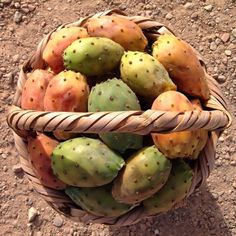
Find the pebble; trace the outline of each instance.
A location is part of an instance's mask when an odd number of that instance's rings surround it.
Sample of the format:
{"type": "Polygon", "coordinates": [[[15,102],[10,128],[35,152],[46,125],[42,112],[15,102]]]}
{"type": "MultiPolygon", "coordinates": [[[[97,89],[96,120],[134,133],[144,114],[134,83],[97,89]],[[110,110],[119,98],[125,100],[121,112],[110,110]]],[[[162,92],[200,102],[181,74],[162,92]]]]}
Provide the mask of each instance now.
{"type": "Polygon", "coordinates": [[[61,227],[63,224],[63,220],[60,216],[56,216],[53,221],[53,225],[57,227],[61,227]]]}
{"type": "MultiPolygon", "coordinates": [[[[222,75],[220,75],[216,78],[219,83],[224,83],[226,80],[226,76],[222,75]]],[[[219,139],[219,141],[223,142],[224,140],[225,139],[221,136],[219,139]]]]}
{"type": "Polygon", "coordinates": [[[184,8],[187,10],[192,10],[194,7],[194,3],[188,2],[184,5],[184,8]]]}
{"type": "Polygon", "coordinates": [[[236,28],[232,30],[232,34],[235,39],[236,37],[236,28]]]}
{"type": "Polygon", "coordinates": [[[154,232],[155,235],[159,235],[160,233],[159,229],[155,229],[154,232]]]}
{"type": "Polygon", "coordinates": [[[197,20],[199,16],[200,15],[196,12],[194,12],[191,16],[191,17],[193,20],[197,20]]]}
{"type": "Polygon", "coordinates": [[[14,18],[13,19],[15,23],[20,23],[22,20],[22,14],[18,11],[16,11],[14,15],[14,18]]]}
{"type": "Polygon", "coordinates": [[[3,166],[3,171],[6,172],[7,172],[8,169],[7,166],[3,166]]]}
{"type": "Polygon", "coordinates": [[[225,43],[230,39],[230,34],[229,33],[225,33],[221,36],[221,40],[225,43]]]}
{"type": "Polygon", "coordinates": [[[38,216],[38,211],[33,207],[31,207],[28,211],[28,222],[33,222],[36,218],[37,214],[38,216]]]}
{"type": "Polygon", "coordinates": [[[20,58],[19,54],[17,54],[13,56],[12,59],[14,63],[18,62],[19,60],[19,56],[20,58]]]}
{"type": "Polygon", "coordinates": [[[231,56],[232,54],[231,50],[225,50],[225,54],[228,56],[231,56]]]}
{"type": "Polygon", "coordinates": [[[212,5],[208,5],[204,7],[205,10],[209,12],[211,12],[213,8],[213,6],[212,5]]]}
{"type": "Polygon", "coordinates": [[[170,13],[169,13],[164,17],[168,20],[171,20],[173,17],[174,16],[170,13]]]}
{"type": "Polygon", "coordinates": [[[234,189],[236,189],[236,182],[234,182],[232,186],[233,186],[234,189]]]}
{"type": "Polygon", "coordinates": [[[18,173],[22,172],[23,169],[22,168],[20,164],[17,164],[13,166],[12,169],[15,174],[19,174],[18,173]]]}
{"type": "Polygon", "coordinates": [[[215,51],[217,48],[217,46],[215,42],[211,42],[210,46],[210,50],[215,51]]]}

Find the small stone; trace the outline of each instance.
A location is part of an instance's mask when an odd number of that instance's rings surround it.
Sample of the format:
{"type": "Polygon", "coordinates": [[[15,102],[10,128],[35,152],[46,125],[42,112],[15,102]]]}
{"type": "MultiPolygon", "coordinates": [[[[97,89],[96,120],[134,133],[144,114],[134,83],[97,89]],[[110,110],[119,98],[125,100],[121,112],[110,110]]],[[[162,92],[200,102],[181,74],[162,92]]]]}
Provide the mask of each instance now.
{"type": "Polygon", "coordinates": [[[236,37],[236,28],[232,30],[232,34],[235,39],[236,37]]]}
{"type": "Polygon", "coordinates": [[[16,2],[14,5],[14,7],[18,9],[19,7],[20,9],[20,3],[16,2]]]}
{"type": "Polygon", "coordinates": [[[191,16],[191,17],[193,20],[197,20],[199,16],[200,15],[196,12],[194,12],[191,16]]]}
{"type": "MultiPolygon", "coordinates": [[[[219,83],[224,83],[226,80],[226,76],[222,75],[220,75],[216,78],[219,83]]],[[[223,143],[224,139],[222,136],[219,138],[219,141],[222,141],[223,143]]]]}
{"type": "Polygon", "coordinates": [[[236,182],[234,182],[232,186],[233,186],[234,189],[236,189],[236,182]]]}
{"type": "Polygon", "coordinates": [[[22,20],[22,14],[18,11],[16,11],[14,15],[14,18],[13,19],[15,23],[20,23],[22,20]]]}
{"type": "Polygon", "coordinates": [[[211,42],[210,46],[210,50],[215,51],[217,48],[217,46],[215,42],[211,42]]]}
{"type": "Polygon", "coordinates": [[[170,13],[169,13],[164,17],[168,20],[171,20],[173,17],[174,16],[170,13]]]}
{"type": "Polygon", "coordinates": [[[36,218],[37,214],[38,216],[38,211],[33,207],[31,207],[28,211],[28,222],[33,222],[36,218]]]}
{"type": "Polygon", "coordinates": [[[194,3],[188,2],[184,5],[184,8],[187,10],[192,10],[194,7],[194,3]]]}
{"type": "Polygon", "coordinates": [[[36,7],[33,5],[28,5],[28,8],[30,12],[34,11],[36,7]]]}
{"type": "Polygon", "coordinates": [[[212,196],[214,200],[218,200],[218,198],[219,198],[217,193],[212,193],[212,196]]]}
{"type": "Polygon", "coordinates": [[[159,229],[155,229],[154,232],[155,235],[159,235],[160,233],[159,229]]]}
{"type": "Polygon", "coordinates": [[[232,54],[233,53],[229,50],[225,50],[226,57],[227,56],[231,56],[232,54]]]}
{"type": "Polygon", "coordinates": [[[3,166],[3,171],[5,172],[9,171],[8,170],[7,166],[3,166]]]}
{"type": "Polygon", "coordinates": [[[19,174],[18,173],[22,172],[23,169],[22,168],[20,164],[17,164],[13,166],[12,169],[15,174],[19,174]]]}
{"type": "Polygon", "coordinates": [[[53,225],[57,227],[61,227],[63,224],[63,220],[60,216],[56,216],[53,221],[53,225]]]}
{"type": "Polygon", "coordinates": [[[12,59],[14,63],[18,62],[19,60],[19,56],[20,58],[19,54],[15,54],[17,55],[14,55],[12,59]]]}
{"type": "Polygon", "coordinates": [[[229,33],[225,33],[221,36],[221,40],[225,43],[230,39],[230,34],[229,33]]]}
{"type": "Polygon", "coordinates": [[[204,7],[205,10],[209,12],[212,11],[213,7],[212,5],[208,5],[204,7]]]}

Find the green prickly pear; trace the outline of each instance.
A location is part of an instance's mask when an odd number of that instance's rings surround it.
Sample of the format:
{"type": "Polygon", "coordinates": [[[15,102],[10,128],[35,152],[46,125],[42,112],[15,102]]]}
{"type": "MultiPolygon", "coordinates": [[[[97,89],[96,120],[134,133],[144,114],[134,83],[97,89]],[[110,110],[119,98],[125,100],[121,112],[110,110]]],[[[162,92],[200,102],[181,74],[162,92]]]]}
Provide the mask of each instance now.
{"type": "MultiPolygon", "coordinates": [[[[178,158],[196,158],[204,146],[202,145],[202,141],[198,141],[201,139],[201,130],[195,130],[191,131],[187,131],[175,132],[167,134],[152,133],[152,137],[155,144],[160,151],[169,158],[173,159],[178,158]]],[[[154,102],[152,106],[152,110],[176,111],[181,111],[179,112],[195,110],[193,106],[186,96],[179,92],[173,91],[167,91],[158,96],[154,102]]]]}
{"type": "Polygon", "coordinates": [[[172,79],[177,86],[179,91],[181,91],[190,95],[199,97],[205,100],[209,99],[210,93],[206,79],[204,71],[196,54],[191,47],[191,46],[184,41],[174,36],[174,35],[165,34],[160,36],[153,45],[153,50],[152,54],[159,62],[163,64],[172,79]]]}
{"type": "Polygon", "coordinates": [[[103,37],[108,38],[118,43],[122,46],[123,46],[125,50],[138,51],[144,51],[148,43],[148,42],[141,29],[136,23],[127,19],[123,18],[119,16],[113,16],[102,16],[94,18],[90,18],[86,24],[87,29],[90,36],[92,36],[103,37]]]}
{"type": "MultiPolygon", "coordinates": [[[[130,88],[122,81],[115,78],[106,81],[97,85],[93,87],[89,96],[88,105],[88,111],[94,112],[103,111],[120,111],[137,110],[141,110],[140,105],[138,100],[136,96],[130,88]]],[[[103,142],[107,144],[111,148],[122,153],[129,149],[138,149],[142,147],[142,136],[134,134],[128,133],[100,133],[99,135],[103,142]]]]}
{"type": "Polygon", "coordinates": [[[42,111],[44,110],[44,106],[43,101],[48,84],[54,75],[55,74],[53,74],[46,70],[37,69],[31,73],[27,76],[28,78],[25,83],[22,93],[21,102],[21,107],[22,109],[26,109],[42,111]]]}
{"type": "Polygon", "coordinates": [[[192,183],[193,176],[193,172],[189,165],[182,160],[174,160],[172,163],[172,168],[169,179],[167,181],[165,185],[156,193],[151,197],[150,198],[143,201],[144,211],[146,213],[149,215],[152,215],[163,212],[166,212],[172,209],[175,205],[183,200],[187,195],[192,183]]]}
{"type": "Polygon", "coordinates": [[[63,63],[63,53],[66,48],[74,41],[80,38],[84,38],[89,36],[86,29],[81,27],[70,27],[68,28],[63,28],[55,32],[51,35],[50,39],[45,48],[43,52],[43,58],[45,61],[49,66],[55,73],[59,73],[65,69],[63,63]]]}
{"type": "Polygon", "coordinates": [[[55,175],[64,182],[70,185],[80,187],[94,187],[104,185],[111,182],[117,175],[119,171],[125,163],[123,159],[104,144],[100,140],[83,137],[80,137],[63,142],[56,147],[53,152],[52,157],[52,167],[55,175]]]}
{"type": "Polygon", "coordinates": [[[117,202],[112,196],[111,191],[111,186],[109,185],[105,185],[107,186],[88,188],[84,188],[68,187],[65,191],[68,196],[78,205],[83,209],[93,214],[98,216],[117,217],[124,214],[134,208],[134,205],[130,205],[117,202]]]}
{"type": "Polygon", "coordinates": [[[64,189],[66,186],[66,184],[59,180],[53,173],[51,165],[51,155],[53,150],[58,144],[58,142],[50,138],[43,134],[40,134],[35,137],[36,138],[28,137],[28,145],[29,157],[34,170],[41,183],[45,186],[56,189],[64,189]]]}
{"type": "Polygon", "coordinates": [[[95,76],[104,74],[116,68],[119,64],[121,58],[124,52],[123,47],[111,40],[106,38],[92,37],[87,38],[83,38],[75,41],[65,50],[64,55],[64,64],[67,69],[79,72],[86,75],[91,76],[95,76]]]}
{"type": "Polygon", "coordinates": [[[155,98],[163,92],[170,90],[176,90],[176,86],[171,80],[167,72],[161,63],[157,61],[154,57],[146,53],[140,52],[134,52],[128,51],[122,56],[120,69],[121,73],[121,77],[124,82],[127,83],[130,88],[137,94],[146,97],[151,98],[155,98]]]}
{"type": "Polygon", "coordinates": [[[141,150],[137,153],[132,156],[128,160],[124,169],[118,176],[115,180],[112,191],[113,196],[117,201],[131,204],[143,201],[151,196],[161,188],[166,182],[169,176],[171,169],[171,162],[161,153],[158,150],[155,146],[150,146],[152,147],[147,147],[141,150]]]}

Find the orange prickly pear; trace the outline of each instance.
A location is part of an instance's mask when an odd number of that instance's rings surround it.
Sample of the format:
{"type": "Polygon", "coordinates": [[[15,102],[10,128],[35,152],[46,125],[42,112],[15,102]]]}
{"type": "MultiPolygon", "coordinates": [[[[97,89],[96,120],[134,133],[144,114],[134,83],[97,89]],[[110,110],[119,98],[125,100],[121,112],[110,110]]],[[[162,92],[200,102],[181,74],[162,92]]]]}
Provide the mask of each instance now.
{"type": "Polygon", "coordinates": [[[27,81],[26,81],[22,92],[21,103],[21,107],[22,109],[26,109],[42,111],[44,110],[43,101],[44,96],[49,82],[54,75],[48,71],[39,69],[36,69],[36,70],[29,74],[28,77],[27,81]]]}
{"type": "Polygon", "coordinates": [[[66,48],[74,41],[77,39],[81,38],[88,37],[87,31],[85,28],[79,27],[70,27],[68,28],[63,28],[53,33],[43,52],[43,58],[45,61],[55,73],[58,73],[64,70],[63,59],[63,53],[66,48]]]}
{"type": "Polygon", "coordinates": [[[206,79],[204,71],[195,53],[189,44],[182,40],[172,35],[164,34],[159,37],[153,45],[153,50],[152,54],[165,67],[173,81],[177,86],[178,90],[187,94],[198,97],[204,100],[209,99],[210,93],[206,79]]]}
{"type": "Polygon", "coordinates": [[[144,51],[145,47],[147,46],[148,42],[141,29],[137,24],[132,21],[129,20],[118,16],[99,16],[101,17],[93,18],[89,19],[85,26],[87,27],[89,35],[91,36],[102,37],[108,38],[120,44],[125,50],[138,51],[144,51]]]}
{"type": "MultiPolygon", "coordinates": [[[[196,159],[198,156],[201,150],[205,147],[208,137],[208,131],[204,129],[200,129],[193,132],[195,132],[197,136],[197,137],[201,137],[198,139],[198,143],[194,152],[191,158],[192,159],[196,159]]],[[[193,99],[195,100],[191,100],[191,102],[194,108],[194,110],[200,110],[201,112],[202,108],[201,103],[199,99],[193,99]]]]}
{"type": "MultiPolygon", "coordinates": [[[[87,112],[87,105],[89,93],[89,87],[86,80],[85,76],[79,73],[76,73],[72,71],[63,71],[54,77],[50,82],[46,91],[44,99],[44,107],[45,111],[57,111],[80,112],[87,112]]],[[[71,138],[76,135],[71,133],[60,131],[55,131],[54,134],[57,139],[61,140],[65,140],[71,138]]]]}
{"type": "Polygon", "coordinates": [[[53,173],[53,171],[51,165],[51,155],[53,151],[53,150],[58,144],[58,142],[50,138],[43,134],[40,134],[34,138],[30,137],[28,139],[28,146],[29,156],[33,167],[37,176],[40,180],[42,184],[48,187],[56,189],[64,189],[67,185],[64,183],[56,177],[53,173]]]}
{"type": "MultiPolygon", "coordinates": [[[[190,158],[196,155],[195,153],[199,143],[200,135],[197,131],[180,131],[182,132],[177,132],[166,134],[152,133],[152,137],[155,144],[160,151],[166,156],[171,159],[178,158],[190,158]]],[[[190,101],[187,98],[187,97],[179,92],[173,91],[167,91],[158,96],[154,102],[152,106],[152,110],[176,111],[185,112],[183,111],[193,110],[194,108],[190,101]]]]}

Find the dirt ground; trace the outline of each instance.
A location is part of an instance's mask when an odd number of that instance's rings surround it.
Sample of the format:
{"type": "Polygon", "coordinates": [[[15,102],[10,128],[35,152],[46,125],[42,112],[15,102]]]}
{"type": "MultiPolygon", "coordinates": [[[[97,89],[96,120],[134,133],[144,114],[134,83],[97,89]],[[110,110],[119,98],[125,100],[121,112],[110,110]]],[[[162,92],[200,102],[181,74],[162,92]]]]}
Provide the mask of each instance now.
{"type": "Polygon", "coordinates": [[[59,215],[46,204],[30,187],[27,180],[18,165],[19,161],[14,146],[13,137],[5,121],[7,111],[13,97],[20,66],[33,51],[41,38],[51,30],[62,23],[74,21],[79,18],[94,12],[115,8],[119,8],[133,15],[145,15],[164,23],[174,30],[178,35],[192,44],[195,48],[201,52],[205,59],[209,73],[220,82],[223,91],[226,97],[232,114],[236,115],[236,0],[194,0],[190,1],[180,0],[83,0],[0,0],[0,164],[0,235],[9,236],[59,236],[63,235],[82,236],[90,235],[95,236],[149,236],[153,235],[170,236],[211,236],[236,236],[236,137],[236,127],[235,123],[228,130],[224,132],[218,143],[215,169],[212,173],[204,187],[194,193],[189,199],[186,207],[151,219],[141,221],[133,226],[118,228],[109,227],[105,225],[74,223],[59,215]],[[38,211],[38,216],[30,223],[28,219],[28,211],[32,207],[38,211]]]}

